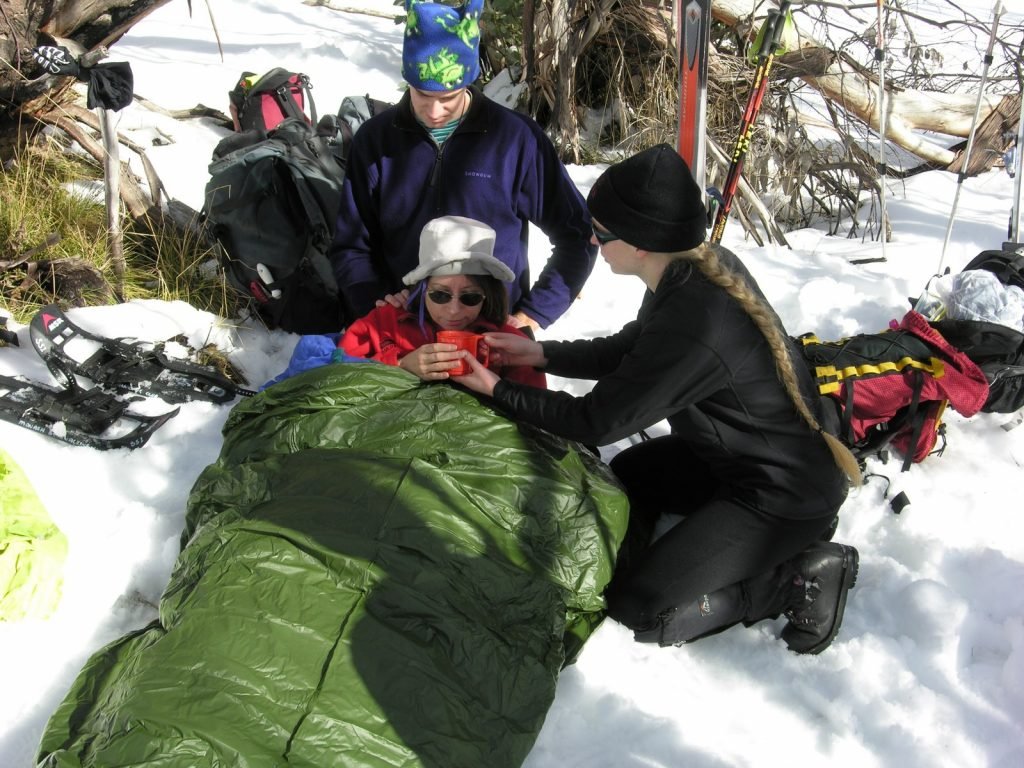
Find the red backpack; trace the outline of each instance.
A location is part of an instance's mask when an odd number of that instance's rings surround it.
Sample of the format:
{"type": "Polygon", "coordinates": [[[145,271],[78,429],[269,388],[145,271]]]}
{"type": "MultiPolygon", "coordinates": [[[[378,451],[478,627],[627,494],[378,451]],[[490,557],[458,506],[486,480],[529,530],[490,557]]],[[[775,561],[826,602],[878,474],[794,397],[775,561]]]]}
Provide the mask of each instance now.
{"type": "Polygon", "coordinates": [[[917,312],[911,311],[899,323],[891,321],[889,330],[873,334],[861,334],[832,342],[821,342],[812,334],[803,334],[798,341],[817,384],[819,393],[827,402],[827,411],[836,433],[860,460],[891,446],[904,456],[903,471],[932,453],[940,435],[945,434],[941,419],[947,404],[966,418],[972,416],[982,408],[989,394],[989,385],[982,370],[963,353],[954,347],[917,312]]]}
{"type": "Polygon", "coordinates": [[[251,72],[243,72],[236,85],[229,93],[230,107],[235,130],[240,132],[257,128],[266,133],[288,118],[299,118],[312,125],[317,123],[316,109],[312,98],[310,79],[304,74],[291,72],[282,68],[274,68],[260,77],[251,72]],[[309,115],[305,113],[308,104],[309,115]]]}

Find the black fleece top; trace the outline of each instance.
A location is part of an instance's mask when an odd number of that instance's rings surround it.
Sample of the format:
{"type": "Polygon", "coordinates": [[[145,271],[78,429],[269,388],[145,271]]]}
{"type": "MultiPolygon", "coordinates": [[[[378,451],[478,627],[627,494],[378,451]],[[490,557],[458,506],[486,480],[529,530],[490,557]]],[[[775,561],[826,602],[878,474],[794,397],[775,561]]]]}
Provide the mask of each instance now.
{"type": "MultiPolygon", "coordinates": [[[[786,518],[811,518],[834,513],[845,499],[848,483],[821,436],[810,429],[795,409],[776,372],[775,363],[765,338],[736,300],[707,280],[691,262],[672,262],[655,291],[647,293],[637,317],[613,336],[566,342],[543,342],[549,373],[564,377],[597,380],[591,392],[579,398],[563,392],[536,389],[502,380],[495,386],[494,401],[516,418],[581,443],[604,445],[623,439],[665,419],[721,484],[722,492],[758,510],[786,518]]],[[[759,295],[760,289],[743,264],[730,252],[716,246],[722,264],[745,279],[759,295]]],[[[813,413],[820,413],[809,374],[795,356],[797,374],[813,413]]]]}

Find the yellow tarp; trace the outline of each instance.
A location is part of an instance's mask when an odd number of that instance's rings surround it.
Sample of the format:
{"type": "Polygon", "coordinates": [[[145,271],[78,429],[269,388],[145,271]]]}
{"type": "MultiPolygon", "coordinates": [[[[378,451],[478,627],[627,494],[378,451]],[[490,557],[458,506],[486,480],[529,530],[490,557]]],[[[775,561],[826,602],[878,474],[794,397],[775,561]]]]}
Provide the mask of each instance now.
{"type": "Polygon", "coordinates": [[[52,521],[24,473],[7,453],[0,449],[0,621],[14,621],[26,618],[48,618],[56,608],[61,596],[63,567],[67,552],[66,537],[52,521]]]}

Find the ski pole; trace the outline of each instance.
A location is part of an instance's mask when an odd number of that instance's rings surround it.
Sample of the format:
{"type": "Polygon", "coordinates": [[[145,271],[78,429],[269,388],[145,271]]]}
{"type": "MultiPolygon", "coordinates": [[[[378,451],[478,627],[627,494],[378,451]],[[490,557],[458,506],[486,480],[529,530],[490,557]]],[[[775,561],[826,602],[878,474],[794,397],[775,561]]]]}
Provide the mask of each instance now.
{"type": "Polygon", "coordinates": [[[876,170],[879,178],[880,236],[882,251],[881,261],[886,261],[886,199],[885,195],[887,171],[886,156],[886,145],[885,78],[884,0],[877,0],[877,35],[874,56],[879,68],[878,99],[879,152],[876,170]]]}
{"type": "Polygon", "coordinates": [[[967,175],[968,166],[971,155],[981,108],[987,76],[993,60],[993,53],[1000,16],[1002,12],[1001,0],[996,0],[993,12],[993,20],[991,33],[986,53],[984,57],[979,89],[971,127],[957,180],[957,184],[952,206],[946,229],[938,266],[936,273],[941,274],[946,252],[950,239],[962,185],[967,175]]]}
{"type": "Polygon", "coordinates": [[[712,243],[720,242],[727,222],[733,199],[737,190],[744,160],[749,148],[754,124],[759,113],[769,82],[768,76],[775,58],[775,54],[780,45],[790,1],[783,0],[778,10],[769,11],[765,20],[761,46],[758,52],[758,64],[754,74],[752,89],[742,118],[738,137],[722,191],[722,198],[719,204],[710,239],[712,243]]]}
{"type": "Polygon", "coordinates": [[[1024,93],[1022,91],[1017,133],[1015,144],[1013,165],[1015,165],[1013,201],[1011,211],[1010,223],[1008,233],[1009,241],[1003,245],[1003,250],[1016,251],[1020,248],[1020,208],[1022,179],[1024,179],[1024,93]]]}

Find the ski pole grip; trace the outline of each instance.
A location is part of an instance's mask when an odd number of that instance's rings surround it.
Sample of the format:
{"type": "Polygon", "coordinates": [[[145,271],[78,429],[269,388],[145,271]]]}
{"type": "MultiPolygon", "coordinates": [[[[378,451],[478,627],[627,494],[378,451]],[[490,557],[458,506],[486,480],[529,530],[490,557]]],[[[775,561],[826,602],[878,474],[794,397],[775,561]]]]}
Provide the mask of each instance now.
{"type": "Polygon", "coordinates": [[[770,53],[774,53],[781,44],[787,16],[789,12],[790,3],[789,0],[783,0],[773,20],[773,26],[771,30],[770,47],[770,53]]]}

